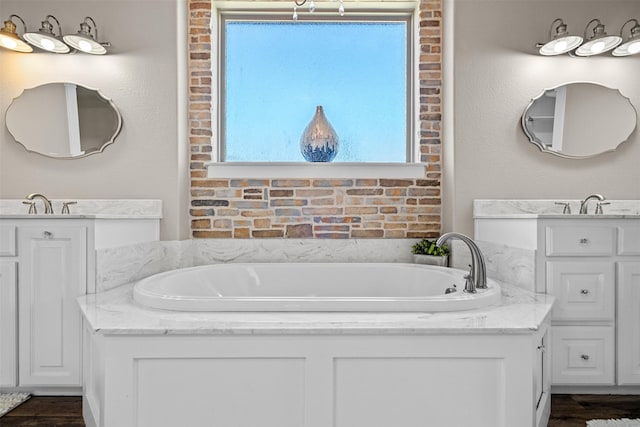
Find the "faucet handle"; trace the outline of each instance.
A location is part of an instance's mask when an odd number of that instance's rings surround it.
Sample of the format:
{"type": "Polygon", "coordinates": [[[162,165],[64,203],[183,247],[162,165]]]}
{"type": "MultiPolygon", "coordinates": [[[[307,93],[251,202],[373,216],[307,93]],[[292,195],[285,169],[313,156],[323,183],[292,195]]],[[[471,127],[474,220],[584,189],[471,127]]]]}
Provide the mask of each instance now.
{"type": "Polygon", "coordinates": [[[37,214],[37,211],[35,201],[23,201],[22,203],[26,205],[29,205],[29,209],[28,214],[37,214]]]}
{"type": "Polygon", "coordinates": [[[77,201],[70,201],[66,202],[63,202],[62,211],[61,209],[61,214],[70,214],[69,205],[76,204],[77,204],[77,201]]]}
{"type": "Polygon", "coordinates": [[[609,202],[598,202],[596,207],[595,214],[603,214],[603,210],[602,206],[604,205],[608,205],[611,203],[609,202]]]}
{"type": "Polygon", "coordinates": [[[564,206],[562,214],[571,214],[571,210],[570,203],[568,202],[555,202],[556,205],[562,205],[564,206]]]}

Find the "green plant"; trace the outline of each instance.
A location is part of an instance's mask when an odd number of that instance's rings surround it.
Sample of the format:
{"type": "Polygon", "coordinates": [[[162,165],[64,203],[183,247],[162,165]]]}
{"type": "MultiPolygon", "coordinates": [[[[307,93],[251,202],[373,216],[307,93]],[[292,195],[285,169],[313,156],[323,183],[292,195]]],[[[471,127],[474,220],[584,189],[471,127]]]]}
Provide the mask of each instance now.
{"type": "Polygon", "coordinates": [[[444,245],[441,247],[436,245],[436,241],[426,239],[422,239],[422,240],[416,243],[412,247],[412,253],[415,254],[425,255],[440,256],[448,256],[450,252],[448,246],[444,245]]]}

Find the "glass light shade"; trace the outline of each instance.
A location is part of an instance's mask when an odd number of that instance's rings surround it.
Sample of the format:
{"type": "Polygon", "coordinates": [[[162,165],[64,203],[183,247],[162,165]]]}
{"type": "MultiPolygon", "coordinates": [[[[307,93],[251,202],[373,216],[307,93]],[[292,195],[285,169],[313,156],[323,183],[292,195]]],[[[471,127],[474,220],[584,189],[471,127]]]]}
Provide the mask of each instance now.
{"type": "Polygon", "coordinates": [[[59,21],[52,15],[47,15],[44,21],[41,22],[41,28],[36,32],[29,32],[25,31],[23,38],[32,45],[44,50],[55,53],[68,53],[70,49],[54,32],[51,20],[55,21],[58,27],[58,34],[61,35],[61,29],[59,21]]]}
{"type": "Polygon", "coordinates": [[[69,46],[64,43],[59,39],[53,35],[49,34],[39,31],[40,32],[25,33],[24,36],[25,40],[31,44],[41,49],[56,53],[66,53],[70,52],[69,46]]]}
{"type": "Polygon", "coordinates": [[[570,35],[567,31],[567,26],[562,19],[558,18],[552,22],[549,32],[549,41],[542,45],[537,45],[540,47],[539,54],[546,56],[550,56],[562,54],[573,50],[581,44],[583,40],[583,37],[570,35]]]}
{"type": "Polygon", "coordinates": [[[98,29],[94,20],[90,17],[85,17],[84,21],[80,23],[80,30],[75,34],[65,35],[63,38],[64,42],[79,51],[91,54],[102,55],[106,53],[106,49],[105,46],[110,46],[109,43],[99,43],[98,29]],[[91,33],[93,29],[95,36],[91,33]]]}
{"type": "Polygon", "coordinates": [[[558,55],[566,53],[572,51],[582,43],[583,38],[579,36],[568,35],[563,37],[552,40],[548,42],[541,47],[539,51],[541,55],[548,56],[558,55]]]}
{"type": "Polygon", "coordinates": [[[640,24],[636,19],[632,19],[624,23],[620,33],[622,37],[622,29],[626,24],[631,22],[635,22],[635,26],[631,30],[631,34],[629,38],[615,49],[612,53],[612,55],[617,56],[627,56],[636,54],[640,53],[640,24]]]}
{"type": "Polygon", "coordinates": [[[579,56],[591,56],[603,53],[615,48],[617,46],[622,42],[622,37],[615,35],[608,36],[605,30],[605,26],[601,23],[599,19],[594,19],[589,22],[585,28],[585,37],[586,41],[574,52],[579,56]],[[589,38],[586,37],[587,30],[592,23],[596,24],[593,30],[593,36],[589,38]]]}
{"type": "Polygon", "coordinates": [[[581,56],[591,56],[603,53],[608,51],[614,48],[619,45],[622,39],[618,36],[606,36],[595,39],[590,40],[579,47],[576,51],[576,55],[581,56]]]}
{"type": "Polygon", "coordinates": [[[10,20],[4,21],[4,27],[0,29],[0,46],[4,47],[8,49],[20,52],[27,53],[32,52],[33,48],[24,41],[17,35],[16,30],[16,25],[10,20]]]}
{"type": "Polygon", "coordinates": [[[634,40],[626,42],[616,48],[612,53],[615,56],[628,56],[640,53],[640,39],[634,40]]]}
{"type": "Polygon", "coordinates": [[[92,38],[79,34],[74,35],[65,35],[63,38],[64,42],[76,49],[86,53],[93,54],[97,54],[101,55],[106,53],[106,48],[92,38]]]}

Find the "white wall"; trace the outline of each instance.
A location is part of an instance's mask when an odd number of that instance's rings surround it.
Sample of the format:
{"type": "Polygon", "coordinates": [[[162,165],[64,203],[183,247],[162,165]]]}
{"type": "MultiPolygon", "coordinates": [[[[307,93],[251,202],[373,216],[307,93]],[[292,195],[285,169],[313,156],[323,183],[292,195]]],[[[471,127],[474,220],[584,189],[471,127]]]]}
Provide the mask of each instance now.
{"type": "MultiPolygon", "coordinates": [[[[187,1],[169,0],[0,0],[0,18],[4,21],[11,14],[21,15],[30,30],[37,30],[47,14],[52,14],[61,22],[63,33],[76,33],[84,16],[92,16],[97,23],[101,40],[112,42],[107,56],[93,56],[84,54],[60,55],[45,53],[22,54],[0,49],[0,198],[21,198],[32,192],[40,192],[53,199],[150,198],[163,200],[164,217],[161,224],[161,239],[188,238],[188,142],[181,132],[180,121],[187,111],[181,105],[180,89],[187,84],[181,55],[186,49],[186,20],[183,16],[187,1]],[[123,128],[115,143],[102,153],[75,160],[57,160],[30,153],[14,142],[5,125],[4,113],[13,98],[19,96],[23,89],[47,83],[67,81],[98,89],[118,106],[123,118],[123,128]]],[[[18,23],[19,34],[23,27],[18,23]]]]}
{"type": "MultiPolygon", "coordinates": [[[[454,9],[453,41],[455,46],[453,62],[454,90],[453,134],[445,135],[445,144],[454,144],[444,155],[453,156],[453,170],[445,167],[445,188],[450,188],[445,206],[446,228],[472,235],[472,201],[479,198],[546,199],[578,199],[595,192],[612,199],[640,199],[640,133],[637,129],[630,139],[616,151],[586,160],[571,160],[540,152],[527,138],[520,127],[520,118],[529,101],[547,88],[574,81],[589,81],[620,89],[640,111],[640,57],[614,58],[608,56],[587,58],[545,57],[536,54],[535,43],[545,41],[552,21],[556,18],[563,18],[571,34],[583,34],[585,24],[596,17],[606,25],[608,34],[618,33],[622,24],[629,18],[640,18],[640,2],[636,0],[552,0],[446,0],[448,9],[454,9]]],[[[450,37],[445,39],[444,51],[450,47],[450,37]]],[[[451,102],[452,94],[448,92],[444,102],[451,102]]]]}

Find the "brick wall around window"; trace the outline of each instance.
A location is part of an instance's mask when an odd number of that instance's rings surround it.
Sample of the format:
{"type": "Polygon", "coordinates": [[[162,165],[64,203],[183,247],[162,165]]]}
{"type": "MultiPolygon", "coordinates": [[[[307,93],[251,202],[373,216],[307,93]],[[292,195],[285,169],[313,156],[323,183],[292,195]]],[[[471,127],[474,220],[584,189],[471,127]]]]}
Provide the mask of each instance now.
{"type": "Polygon", "coordinates": [[[419,123],[420,128],[419,161],[426,166],[425,178],[421,179],[276,179],[208,179],[205,163],[211,160],[213,137],[212,119],[215,115],[216,104],[213,91],[211,18],[211,0],[189,0],[189,131],[191,188],[190,210],[192,237],[197,238],[408,238],[437,237],[441,232],[441,65],[442,9],[441,0],[420,1],[419,22],[419,94],[420,98],[419,123]]]}

